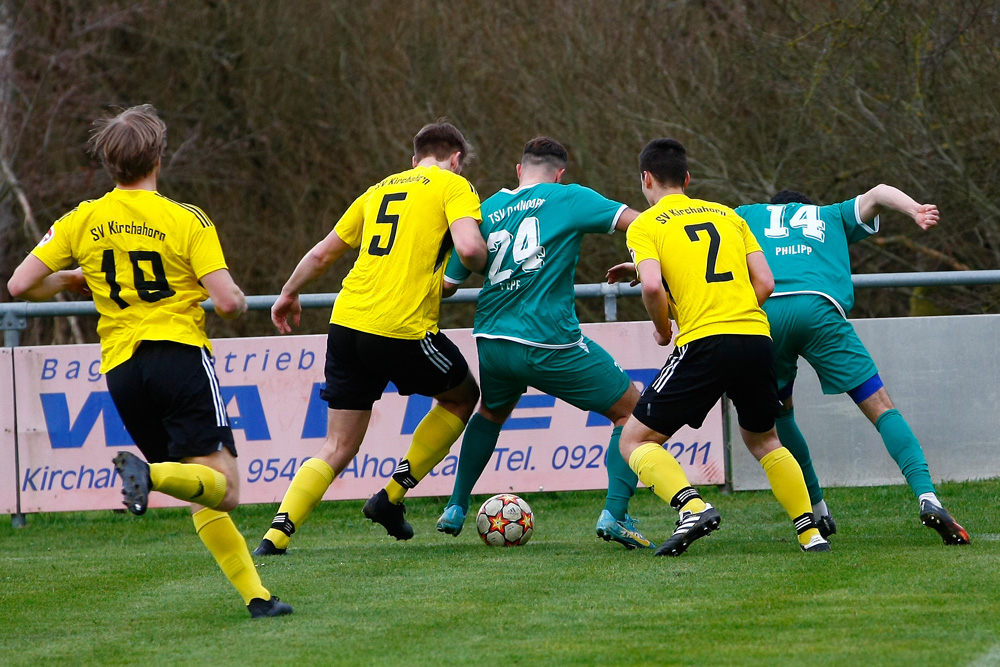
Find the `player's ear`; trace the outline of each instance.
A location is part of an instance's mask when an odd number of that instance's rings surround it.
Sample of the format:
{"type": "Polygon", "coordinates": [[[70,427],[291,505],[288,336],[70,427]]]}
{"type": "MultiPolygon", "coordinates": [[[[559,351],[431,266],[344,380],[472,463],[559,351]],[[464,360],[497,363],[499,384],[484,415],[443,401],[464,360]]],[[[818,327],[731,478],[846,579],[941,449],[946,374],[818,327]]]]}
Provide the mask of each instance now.
{"type": "Polygon", "coordinates": [[[684,189],[687,189],[688,186],[690,181],[690,174],[691,173],[687,172],[686,173],[684,184],[684,189]]]}
{"type": "Polygon", "coordinates": [[[522,166],[519,162],[516,166],[516,172],[518,180],[520,180],[522,171],[522,166]]]}
{"type": "Polygon", "coordinates": [[[414,155],[412,159],[412,166],[415,167],[417,166],[418,162],[416,155],[414,155]]]}
{"type": "Polygon", "coordinates": [[[564,168],[557,170],[555,182],[557,183],[561,183],[561,179],[566,170],[565,168],[564,168]]]}

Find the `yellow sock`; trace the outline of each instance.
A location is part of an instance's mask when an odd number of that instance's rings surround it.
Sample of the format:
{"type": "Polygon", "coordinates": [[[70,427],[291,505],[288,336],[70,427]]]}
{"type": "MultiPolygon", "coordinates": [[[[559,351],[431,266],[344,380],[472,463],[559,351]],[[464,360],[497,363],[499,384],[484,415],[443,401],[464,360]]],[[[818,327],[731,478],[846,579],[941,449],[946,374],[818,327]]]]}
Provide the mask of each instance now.
{"type": "Polygon", "coordinates": [[[707,508],[705,503],[691,485],[678,461],[658,443],[650,442],[641,445],[633,451],[629,459],[629,465],[643,483],[659,497],[676,509],[699,512],[707,508]]]}
{"type": "Polygon", "coordinates": [[[421,421],[414,432],[411,444],[392,477],[385,487],[389,500],[394,503],[401,502],[408,489],[413,487],[436,465],[447,455],[451,447],[461,434],[465,427],[465,423],[452,413],[439,405],[435,405],[421,421]]]}
{"type": "MultiPolygon", "coordinates": [[[[278,509],[278,514],[286,513],[295,530],[301,526],[319,503],[337,474],[331,466],[321,459],[309,458],[297,471],[278,509]]],[[[286,549],[290,541],[290,535],[275,528],[270,528],[264,537],[272,542],[276,548],[286,549]]]]}
{"type": "Polygon", "coordinates": [[[165,462],[150,464],[150,474],[153,489],[178,499],[197,503],[206,507],[215,507],[224,499],[227,485],[226,478],[222,473],[202,464],[188,463],[165,462]]]}
{"type": "Polygon", "coordinates": [[[253,598],[270,599],[270,593],[262,584],[258,573],[251,558],[246,542],[234,524],[229,514],[212,509],[205,508],[192,515],[196,531],[230,582],[237,589],[247,605],[253,598]]]}
{"type": "MultiPolygon", "coordinates": [[[[761,458],[760,463],[768,479],[774,495],[796,525],[803,519],[803,515],[811,515],[812,509],[801,468],[787,448],[780,447],[761,458]]],[[[800,544],[807,544],[814,536],[819,535],[817,528],[810,528],[797,535],[800,544]]]]}

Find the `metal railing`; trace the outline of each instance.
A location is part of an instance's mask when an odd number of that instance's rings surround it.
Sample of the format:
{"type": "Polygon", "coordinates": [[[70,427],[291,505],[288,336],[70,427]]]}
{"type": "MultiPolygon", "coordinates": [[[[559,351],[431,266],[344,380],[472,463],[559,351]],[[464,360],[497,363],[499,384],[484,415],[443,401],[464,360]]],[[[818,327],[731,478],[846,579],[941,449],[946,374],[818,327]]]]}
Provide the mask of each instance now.
{"type": "MultiPolygon", "coordinates": [[[[977,270],[972,271],[917,272],[909,273],[855,274],[852,278],[855,288],[876,288],[899,287],[976,285],[1000,284],[1000,270],[977,270]]],[[[27,320],[32,317],[97,315],[93,301],[56,302],[50,301],[37,303],[25,302],[0,303],[0,328],[4,333],[4,347],[17,347],[20,342],[19,332],[27,327],[27,320]]],[[[598,283],[575,285],[576,298],[604,298],[605,322],[617,321],[617,297],[632,297],[640,295],[640,288],[621,283],[617,284],[598,283]]],[[[331,308],[338,293],[301,294],[300,301],[303,308],[331,308]]],[[[270,310],[278,295],[256,295],[247,297],[248,310],[270,310]]],[[[464,288],[444,301],[453,303],[474,302],[479,294],[479,288],[464,288]]],[[[201,304],[206,311],[214,311],[213,303],[209,300],[201,304]]]]}

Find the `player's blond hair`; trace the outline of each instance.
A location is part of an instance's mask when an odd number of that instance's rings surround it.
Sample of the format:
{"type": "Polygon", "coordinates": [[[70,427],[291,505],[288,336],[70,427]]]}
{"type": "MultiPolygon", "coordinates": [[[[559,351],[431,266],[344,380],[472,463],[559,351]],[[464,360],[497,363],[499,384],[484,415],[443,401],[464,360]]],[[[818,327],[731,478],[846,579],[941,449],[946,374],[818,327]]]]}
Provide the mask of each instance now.
{"type": "Polygon", "coordinates": [[[99,158],[113,181],[120,185],[131,185],[152,172],[166,151],[167,129],[165,124],[158,116],[155,108],[149,103],[125,109],[115,116],[96,119],[88,145],[92,153],[99,158]]]}

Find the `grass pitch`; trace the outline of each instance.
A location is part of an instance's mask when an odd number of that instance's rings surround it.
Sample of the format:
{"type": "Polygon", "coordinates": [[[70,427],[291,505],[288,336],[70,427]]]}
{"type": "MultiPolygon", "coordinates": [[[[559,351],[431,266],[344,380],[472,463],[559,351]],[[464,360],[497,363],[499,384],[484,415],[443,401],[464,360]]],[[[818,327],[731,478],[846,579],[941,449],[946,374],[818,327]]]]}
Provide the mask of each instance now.
{"type": "MultiPolygon", "coordinates": [[[[678,558],[659,558],[597,539],[593,529],[604,499],[600,492],[524,494],[535,512],[536,533],[522,548],[490,548],[480,542],[471,517],[458,539],[433,530],[443,499],[410,499],[406,507],[417,536],[407,543],[397,542],[361,516],[361,501],[323,503],[294,539],[287,556],[255,559],[266,586],[295,607],[293,616],[253,621],[194,533],[189,515],[181,509],[152,510],[144,517],[108,512],[31,515],[26,528],[0,527],[0,664],[105,664],[596,665],[656,664],[827,665],[1000,665],[1000,480],[940,485],[939,496],[972,536],[971,546],[945,547],[935,532],[920,525],[916,501],[906,486],[828,490],[827,499],[839,526],[831,554],[800,554],[789,520],[769,492],[705,493],[723,516],[722,527],[678,558]]],[[[644,489],[630,507],[646,536],[658,542],[671,532],[676,514],[644,489]]],[[[245,506],[233,514],[252,549],[271,520],[274,506],[245,506]]]]}

